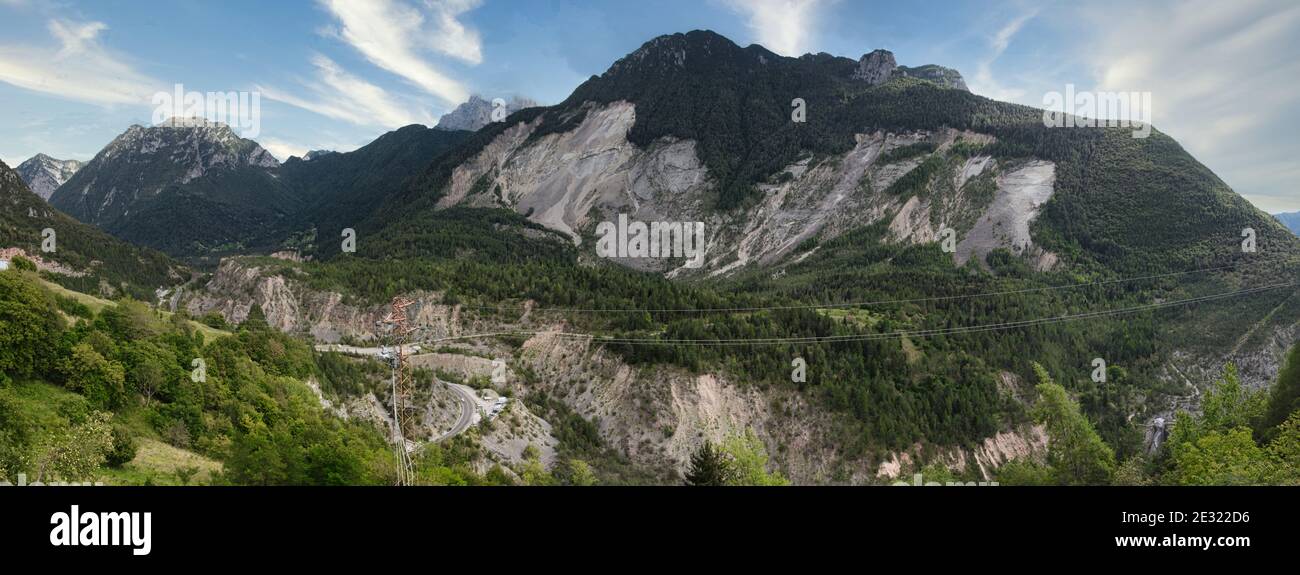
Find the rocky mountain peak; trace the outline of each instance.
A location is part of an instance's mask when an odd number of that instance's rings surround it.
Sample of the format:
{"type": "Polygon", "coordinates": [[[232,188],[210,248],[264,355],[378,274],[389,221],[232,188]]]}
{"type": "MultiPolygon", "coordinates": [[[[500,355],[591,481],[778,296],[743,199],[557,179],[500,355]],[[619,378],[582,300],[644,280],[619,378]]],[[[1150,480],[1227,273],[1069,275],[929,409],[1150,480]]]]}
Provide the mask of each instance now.
{"type": "Polygon", "coordinates": [[[890,80],[898,66],[893,53],[883,49],[877,49],[861,57],[852,78],[856,80],[861,80],[873,85],[878,85],[890,80]]]}
{"type": "MultiPolygon", "coordinates": [[[[436,127],[445,130],[456,130],[477,131],[491,122],[494,108],[494,102],[475,94],[452,111],[442,116],[436,127]]],[[[530,99],[515,96],[507,100],[505,106],[507,115],[526,108],[538,106],[536,102],[530,99]]]]}
{"type": "MultiPolygon", "coordinates": [[[[49,204],[82,221],[102,226],[111,232],[115,230],[110,223],[139,211],[151,200],[167,189],[178,189],[193,182],[214,182],[221,178],[234,178],[238,185],[215,186],[222,198],[231,197],[260,190],[268,194],[266,181],[281,164],[255,141],[241,138],[228,125],[192,119],[176,119],[153,126],[133,125],[116,138],[50,196],[49,204]]],[[[269,196],[262,201],[269,202],[273,199],[269,196]]]]}
{"type": "Polygon", "coordinates": [[[896,78],[909,77],[928,81],[944,87],[969,91],[960,73],[953,69],[932,64],[916,67],[898,66],[893,52],[883,49],[877,49],[861,57],[851,79],[865,82],[871,85],[879,85],[896,78]]]}
{"type": "Polygon", "coordinates": [[[902,66],[895,71],[895,77],[912,77],[932,82],[946,88],[951,88],[966,91],[970,91],[960,73],[954,69],[931,64],[913,68],[902,66]]]}
{"type": "Polygon", "coordinates": [[[241,138],[228,125],[199,118],[173,118],[157,125],[148,127],[133,125],[101,151],[92,162],[126,156],[133,163],[145,163],[142,157],[165,154],[175,165],[189,166],[191,173],[184,181],[198,177],[211,168],[221,166],[228,167],[253,166],[272,169],[280,163],[267,151],[254,141],[241,138]]]}
{"type": "Polygon", "coordinates": [[[74,175],[85,164],[76,160],[59,160],[42,153],[39,153],[19,165],[16,169],[17,174],[27,185],[30,189],[44,200],[48,200],[55,190],[74,175]]]}
{"type": "Polygon", "coordinates": [[[311,161],[318,158],[339,153],[332,150],[311,150],[306,153],[303,157],[303,161],[311,161]]]}

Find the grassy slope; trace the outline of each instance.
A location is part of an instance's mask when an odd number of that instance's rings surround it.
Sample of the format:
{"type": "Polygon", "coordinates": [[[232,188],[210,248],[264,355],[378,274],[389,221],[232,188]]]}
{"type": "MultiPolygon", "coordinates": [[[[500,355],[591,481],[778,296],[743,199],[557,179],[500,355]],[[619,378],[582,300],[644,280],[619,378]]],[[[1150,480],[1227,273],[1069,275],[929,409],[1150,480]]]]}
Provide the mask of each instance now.
{"type": "MultiPolygon", "coordinates": [[[[221,469],[220,463],[189,451],[168,445],[159,440],[155,431],[141,418],[139,410],[125,410],[114,415],[114,423],[130,427],[137,437],[137,453],[135,459],[120,469],[104,468],[95,480],[110,485],[138,485],[148,483],[159,485],[181,484],[175,470],[183,467],[192,467],[198,470],[190,483],[205,482],[221,469]]],[[[85,403],[81,396],[60,386],[40,381],[15,382],[12,389],[21,409],[31,420],[37,429],[48,430],[66,427],[69,421],[61,413],[61,405],[85,403]]]]}
{"type": "MultiPolygon", "coordinates": [[[[70,289],[41,278],[40,283],[46,288],[59,295],[70,297],[88,307],[97,314],[106,307],[116,304],[111,301],[70,289]]],[[[189,325],[204,334],[209,340],[218,337],[231,335],[231,332],[214,328],[202,323],[189,319],[189,325]]],[[[161,311],[163,319],[170,319],[173,314],[171,312],[161,311]]]]}

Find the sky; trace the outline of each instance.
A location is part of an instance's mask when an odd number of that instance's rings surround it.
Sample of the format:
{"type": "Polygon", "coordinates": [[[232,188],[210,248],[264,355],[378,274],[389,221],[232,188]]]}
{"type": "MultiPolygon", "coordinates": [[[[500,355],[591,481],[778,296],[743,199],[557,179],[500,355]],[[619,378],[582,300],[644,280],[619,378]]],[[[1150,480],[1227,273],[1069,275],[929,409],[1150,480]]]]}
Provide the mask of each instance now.
{"type": "Polygon", "coordinates": [[[12,166],[39,152],[61,159],[88,160],[131,124],[152,124],[161,93],[184,91],[256,94],[260,105],[254,138],[281,160],[313,149],[352,150],[388,131],[412,123],[429,125],[474,93],[489,99],[524,96],[548,105],[562,100],[580,83],[657,35],[709,28],[743,45],[756,43],[785,56],[819,51],[854,58],[879,47],[893,51],[900,65],[941,64],[961,71],[973,93],[1043,108],[1046,94],[1066,92],[1150,94],[1151,120],[1240,193],[1266,212],[1300,211],[1300,12],[1300,2],[1289,0],[1073,0],[1069,1],[983,0],[945,2],[841,0],[170,0],[0,0],[0,158],[12,166]]]}

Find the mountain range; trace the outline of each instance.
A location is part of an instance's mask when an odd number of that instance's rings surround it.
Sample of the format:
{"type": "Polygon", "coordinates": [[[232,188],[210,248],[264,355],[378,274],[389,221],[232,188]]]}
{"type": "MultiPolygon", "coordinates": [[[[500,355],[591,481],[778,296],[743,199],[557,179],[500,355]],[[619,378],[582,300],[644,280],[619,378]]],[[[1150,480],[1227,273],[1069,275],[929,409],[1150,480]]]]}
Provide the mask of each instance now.
{"type": "MultiPolygon", "coordinates": [[[[851,58],[823,54],[783,57],[757,45],[742,47],[711,31],[655,37],[553,106],[518,106],[498,123],[479,97],[433,128],[407,125],[355,151],[276,161],[260,146],[219,125],[131,127],[57,189],[49,205],[132,243],[162,250],[210,273],[169,302],[173,309],[238,324],[258,315],[283,332],[331,343],[385,341],[375,326],[395,294],[413,298],[412,312],[433,337],[498,334],[438,351],[460,381],[480,381],[502,357],[514,376],[500,391],[528,398],[524,417],[548,454],[606,461],[602,474],[649,470],[669,482],[704,438],[718,442],[733,427],[753,428],[789,476],[800,482],[861,482],[894,475],[921,458],[946,461],[987,477],[998,464],[1046,449],[1025,401],[1039,368],[1062,375],[1103,438],[1126,458],[1147,450],[1146,422],[1173,415],[1226,360],[1238,361],[1243,381],[1258,388],[1274,378],[1284,351],[1300,337],[1294,279],[1300,239],[1244,199],[1159,129],[1143,140],[1124,129],[1047,127],[1039,110],[973,95],[958,72],[940,65],[900,66],[886,49],[851,58]],[[604,257],[595,250],[599,224],[619,221],[701,223],[706,231],[701,266],[676,258],[604,257]],[[1094,357],[1124,368],[1122,385],[1103,387],[1087,377],[1094,357]],[[1281,283],[1279,288],[1189,307],[1169,303],[1281,283]],[[1130,307],[1123,320],[1034,323],[1130,307]],[[1255,228],[1259,250],[1242,251],[1243,229],[1255,228]],[[791,377],[792,360],[804,360],[808,378],[791,377]],[[356,232],[355,251],[339,242],[345,228],[356,232]],[[975,329],[1029,322],[1024,329],[975,329]]],[[[98,261],[122,278],[127,254],[152,265],[139,281],[164,285],[171,261],[154,252],[106,241],[118,254],[98,261]]],[[[40,223],[20,219],[40,199],[13,183],[10,234],[29,247],[40,223]]]]}
{"type": "Polygon", "coordinates": [[[464,137],[464,132],[409,126],[388,134],[358,150],[347,153],[313,153],[307,158],[291,158],[282,165],[256,142],[240,137],[225,124],[188,122],[146,127],[134,125],[103,149],[49,198],[50,204],[80,220],[99,227],[127,241],[195,260],[276,247],[298,232],[309,233],[317,219],[330,223],[370,204],[444,148],[464,137]]]}
{"type": "Polygon", "coordinates": [[[1276,217],[1291,230],[1300,236],[1300,212],[1294,212],[1292,213],[1288,213],[1276,214],[1276,217]]]}

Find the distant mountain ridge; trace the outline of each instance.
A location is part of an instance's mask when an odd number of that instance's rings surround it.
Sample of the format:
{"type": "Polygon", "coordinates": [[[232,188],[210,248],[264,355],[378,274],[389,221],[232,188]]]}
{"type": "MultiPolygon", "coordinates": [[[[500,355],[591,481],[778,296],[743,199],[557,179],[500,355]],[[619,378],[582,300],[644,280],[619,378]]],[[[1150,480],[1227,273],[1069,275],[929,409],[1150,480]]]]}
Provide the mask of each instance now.
{"type": "Polygon", "coordinates": [[[241,138],[227,126],[218,124],[209,126],[181,126],[163,125],[151,127],[133,125],[112,141],[51,197],[51,203],[73,216],[106,227],[131,210],[135,202],[151,199],[172,186],[185,185],[211,174],[249,168],[275,168],[280,163],[267,151],[255,142],[241,138]]]}
{"type": "Polygon", "coordinates": [[[305,161],[310,161],[320,157],[338,153],[338,152],[331,150],[311,150],[304,154],[301,159],[305,161]]]}
{"type": "Polygon", "coordinates": [[[239,137],[229,126],[209,122],[172,122],[152,127],[132,126],[110,143],[51,196],[50,204],[82,221],[99,227],[118,237],[197,262],[231,254],[272,251],[283,247],[308,248],[316,228],[329,235],[338,235],[338,228],[351,226],[413,174],[418,174],[436,155],[464,139],[469,132],[413,125],[396,130],[353,152],[314,151],[281,164],[257,142],[239,137]]]}
{"type": "MultiPolygon", "coordinates": [[[[437,124],[436,129],[451,130],[477,131],[492,122],[493,102],[475,94],[452,111],[442,116],[437,124]]],[[[523,109],[537,106],[536,102],[530,99],[515,96],[505,101],[504,112],[506,116],[523,109]]]]}
{"type": "MultiPolygon", "coordinates": [[[[279,181],[300,202],[281,228],[273,232],[266,243],[274,242],[291,236],[337,238],[342,229],[359,226],[362,217],[371,212],[388,197],[400,190],[408,177],[418,173],[440,154],[458,144],[472,133],[465,131],[429,128],[422,125],[409,125],[380,136],[365,146],[346,153],[331,152],[314,154],[311,158],[292,158],[279,168],[279,181]]],[[[311,249],[309,243],[293,244],[284,247],[311,249]]]]}
{"type": "Polygon", "coordinates": [[[16,171],[32,192],[47,201],[56,190],[60,186],[73,176],[85,164],[77,160],[59,160],[38,152],[38,154],[18,165],[16,171]]]}
{"type": "Polygon", "coordinates": [[[1298,235],[1300,235],[1300,212],[1288,213],[1277,214],[1274,216],[1287,227],[1298,235]]]}
{"type": "Polygon", "coordinates": [[[296,203],[274,176],[280,162],[257,143],[240,137],[227,125],[215,123],[187,125],[132,126],[102,150],[50,197],[51,205],[84,222],[93,224],[128,241],[161,249],[175,255],[191,255],[242,248],[246,230],[275,226],[296,203]]]}

